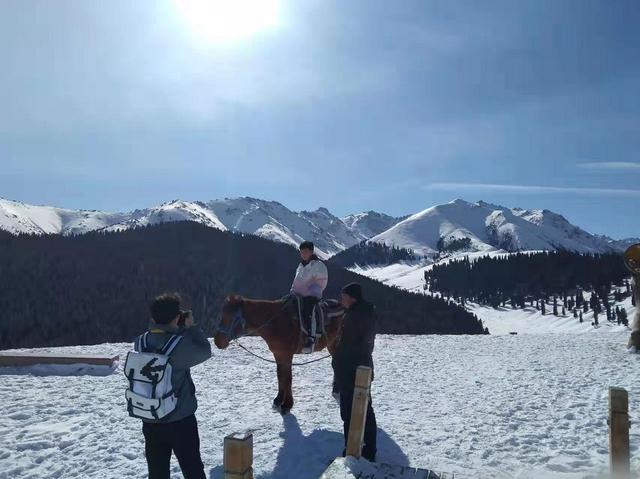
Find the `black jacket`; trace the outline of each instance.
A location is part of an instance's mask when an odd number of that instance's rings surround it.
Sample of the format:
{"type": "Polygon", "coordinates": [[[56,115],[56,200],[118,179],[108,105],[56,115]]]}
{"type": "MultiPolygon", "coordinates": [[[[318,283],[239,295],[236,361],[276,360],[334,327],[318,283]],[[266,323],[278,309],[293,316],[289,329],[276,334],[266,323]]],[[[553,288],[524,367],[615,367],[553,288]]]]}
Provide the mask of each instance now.
{"type": "Polygon", "coordinates": [[[338,387],[342,389],[350,389],[354,387],[355,373],[358,366],[367,366],[373,368],[373,360],[372,355],[375,341],[376,315],[375,306],[368,302],[361,300],[348,309],[345,315],[342,327],[341,334],[332,362],[338,387]]]}

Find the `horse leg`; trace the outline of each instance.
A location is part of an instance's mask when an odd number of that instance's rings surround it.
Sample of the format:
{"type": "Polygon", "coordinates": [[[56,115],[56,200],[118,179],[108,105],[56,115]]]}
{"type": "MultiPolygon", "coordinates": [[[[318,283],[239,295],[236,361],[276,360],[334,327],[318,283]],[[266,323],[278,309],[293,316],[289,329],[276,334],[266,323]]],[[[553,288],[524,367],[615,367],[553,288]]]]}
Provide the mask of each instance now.
{"type": "Polygon", "coordinates": [[[273,408],[279,410],[280,410],[283,402],[284,396],[284,384],[285,378],[284,367],[279,361],[277,364],[278,392],[276,397],[273,401],[273,408]]]}
{"type": "Polygon", "coordinates": [[[293,406],[292,383],[292,355],[274,354],[274,357],[277,362],[278,390],[278,394],[273,402],[273,408],[285,415],[293,406]]]}
{"type": "Polygon", "coordinates": [[[284,394],[283,399],[281,407],[281,414],[287,414],[291,410],[294,404],[292,389],[292,362],[293,358],[289,357],[286,363],[283,364],[284,394]]]}

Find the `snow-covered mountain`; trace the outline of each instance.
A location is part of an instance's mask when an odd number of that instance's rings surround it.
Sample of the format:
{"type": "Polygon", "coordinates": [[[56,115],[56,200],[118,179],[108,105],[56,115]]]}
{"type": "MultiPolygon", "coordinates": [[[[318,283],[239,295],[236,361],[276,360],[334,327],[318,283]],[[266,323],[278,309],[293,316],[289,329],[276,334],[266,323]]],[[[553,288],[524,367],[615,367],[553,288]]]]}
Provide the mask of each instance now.
{"type": "Polygon", "coordinates": [[[244,197],[203,202],[193,202],[174,200],[155,207],[124,213],[109,213],[94,211],[72,210],[42,206],[34,206],[8,200],[0,199],[0,228],[15,234],[21,233],[34,234],[79,234],[97,230],[115,231],[173,221],[195,221],[217,229],[252,234],[293,245],[297,245],[304,240],[314,241],[319,255],[326,257],[330,256],[368,238],[356,228],[352,228],[324,208],[313,211],[294,212],[277,202],[244,197]]]}
{"type": "Polygon", "coordinates": [[[351,229],[358,232],[362,236],[366,238],[370,238],[379,234],[387,230],[404,219],[408,218],[408,216],[396,217],[373,211],[369,211],[356,214],[352,214],[342,218],[342,221],[351,229]]]}
{"type": "Polygon", "coordinates": [[[106,213],[98,211],[78,210],[73,210],[44,206],[35,206],[0,198],[0,229],[16,234],[22,233],[29,234],[78,234],[106,228],[118,223],[126,221],[128,215],[120,213],[106,213]]]}
{"type": "Polygon", "coordinates": [[[564,217],[548,210],[534,210],[512,209],[483,202],[474,203],[458,200],[432,207],[408,217],[398,218],[372,211],[349,215],[343,218],[336,217],[325,208],[309,211],[294,212],[280,203],[247,197],[197,202],[174,200],[155,207],[120,213],[66,209],[43,206],[34,206],[0,198],[0,229],[13,233],[42,234],[80,234],[96,230],[114,231],[172,221],[195,221],[217,229],[257,235],[272,240],[295,245],[306,239],[315,242],[319,256],[328,257],[367,239],[391,245],[412,249],[420,254],[429,255],[444,247],[452,251],[507,251],[567,249],[584,253],[595,252],[622,251],[640,239],[614,240],[608,237],[593,235],[568,222],[564,217]]]}
{"type": "Polygon", "coordinates": [[[187,221],[197,222],[205,225],[214,228],[224,231],[228,229],[218,218],[215,214],[208,209],[205,205],[197,202],[189,202],[174,200],[153,208],[137,210],[126,214],[122,214],[123,220],[103,228],[109,231],[123,230],[166,222],[187,221]]]}
{"type": "Polygon", "coordinates": [[[601,239],[608,244],[613,248],[618,251],[624,251],[632,245],[640,243],[640,238],[636,237],[626,238],[618,240],[613,239],[607,236],[601,235],[596,235],[596,237],[601,239]]]}
{"type": "Polygon", "coordinates": [[[409,248],[421,254],[429,255],[444,249],[451,251],[503,251],[548,250],[564,249],[584,253],[600,253],[624,250],[624,242],[617,242],[606,237],[593,235],[572,224],[561,215],[547,210],[526,210],[518,208],[509,208],[484,202],[470,203],[459,198],[450,203],[434,206],[411,216],[369,240],[405,248],[409,248]]]}
{"type": "Polygon", "coordinates": [[[204,204],[232,231],[253,234],[276,241],[297,245],[304,240],[310,240],[314,242],[317,252],[322,256],[328,257],[366,239],[366,238],[350,228],[325,208],[320,208],[315,211],[293,212],[279,202],[262,200],[254,198],[245,197],[232,199],[214,200],[204,204]]]}

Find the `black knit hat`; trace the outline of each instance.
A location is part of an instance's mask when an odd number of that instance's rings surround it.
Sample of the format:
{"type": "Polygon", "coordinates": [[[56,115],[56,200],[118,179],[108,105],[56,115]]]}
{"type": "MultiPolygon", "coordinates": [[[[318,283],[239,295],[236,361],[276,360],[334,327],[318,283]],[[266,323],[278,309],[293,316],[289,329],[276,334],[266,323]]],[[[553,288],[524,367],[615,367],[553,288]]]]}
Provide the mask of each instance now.
{"type": "Polygon", "coordinates": [[[358,283],[354,282],[349,284],[348,284],[342,288],[341,292],[359,301],[363,299],[362,292],[362,286],[358,283]]]}
{"type": "Polygon", "coordinates": [[[307,249],[311,251],[314,251],[314,246],[313,242],[309,241],[305,241],[301,243],[299,247],[300,250],[305,249],[307,249]]]}

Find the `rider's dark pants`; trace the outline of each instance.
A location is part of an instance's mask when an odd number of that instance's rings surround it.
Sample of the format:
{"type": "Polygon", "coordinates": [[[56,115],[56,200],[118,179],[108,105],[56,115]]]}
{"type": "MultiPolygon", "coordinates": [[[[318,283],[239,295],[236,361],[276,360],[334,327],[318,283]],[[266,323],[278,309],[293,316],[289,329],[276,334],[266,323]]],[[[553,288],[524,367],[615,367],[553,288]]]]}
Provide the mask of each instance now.
{"type": "Polygon", "coordinates": [[[310,336],[311,333],[311,318],[314,306],[320,301],[314,297],[302,297],[302,315],[304,327],[308,332],[310,336]]]}

